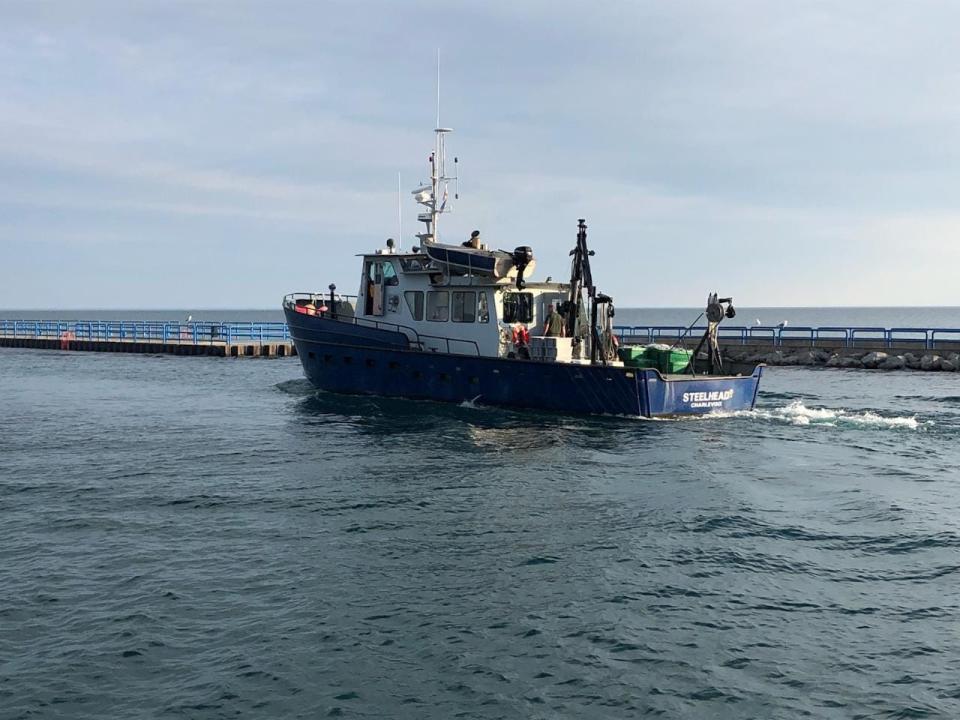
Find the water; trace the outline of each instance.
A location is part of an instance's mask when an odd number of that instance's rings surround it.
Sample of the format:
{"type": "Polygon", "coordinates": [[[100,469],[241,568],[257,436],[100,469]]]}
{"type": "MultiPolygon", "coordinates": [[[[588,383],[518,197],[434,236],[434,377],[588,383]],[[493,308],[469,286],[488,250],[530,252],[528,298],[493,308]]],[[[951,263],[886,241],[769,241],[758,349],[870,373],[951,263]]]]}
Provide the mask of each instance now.
{"type": "MultiPolygon", "coordinates": [[[[757,308],[738,308],[736,318],[725,322],[731,325],[755,325],[758,318],[764,326],[773,326],[785,320],[792,326],[825,327],[836,326],[885,327],[960,328],[960,307],[897,307],[757,308]]],[[[131,320],[184,321],[189,315],[196,321],[251,321],[256,322],[285,321],[278,302],[277,309],[229,310],[191,310],[187,309],[155,310],[0,310],[0,319],[49,320],[131,320]]],[[[616,318],[617,325],[649,325],[688,326],[696,320],[703,308],[618,308],[616,318]]]]}
{"type": "Polygon", "coordinates": [[[624,718],[651,715],[698,718],[955,718],[960,716],[960,375],[773,368],[765,375],[758,411],[718,419],[667,421],[586,418],[317,394],[302,380],[297,360],[242,360],[0,350],[0,718],[454,718],[624,718]]]}

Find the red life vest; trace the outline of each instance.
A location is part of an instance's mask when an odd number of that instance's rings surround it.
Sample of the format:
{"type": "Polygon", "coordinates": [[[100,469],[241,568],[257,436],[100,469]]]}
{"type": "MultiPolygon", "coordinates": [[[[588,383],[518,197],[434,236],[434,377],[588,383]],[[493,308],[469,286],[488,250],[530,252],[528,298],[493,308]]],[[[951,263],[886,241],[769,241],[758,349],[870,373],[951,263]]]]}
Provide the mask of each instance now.
{"type": "Polygon", "coordinates": [[[527,328],[523,325],[518,325],[513,328],[512,335],[512,341],[514,345],[529,345],[530,336],[527,328]]]}

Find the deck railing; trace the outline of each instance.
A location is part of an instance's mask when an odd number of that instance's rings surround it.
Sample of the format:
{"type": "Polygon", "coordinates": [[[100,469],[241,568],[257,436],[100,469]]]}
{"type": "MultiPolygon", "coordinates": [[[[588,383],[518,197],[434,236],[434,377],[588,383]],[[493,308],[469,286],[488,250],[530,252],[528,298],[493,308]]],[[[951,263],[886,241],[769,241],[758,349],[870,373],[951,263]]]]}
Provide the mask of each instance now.
{"type": "Polygon", "coordinates": [[[332,316],[338,321],[349,323],[362,327],[389,331],[404,335],[411,347],[424,351],[433,349],[433,346],[443,347],[447,353],[473,355],[480,356],[479,345],[473,340],[423,334],[411,326],[370,318],[362,317],[355,314],[358,301],[358,296],[335,294],[325,294],[299,292],[288,294],[284,299],[284,306],[290,309],[295,309],[299,306],[304,307],[306,303],[336,307],[338,302],[346,301],[350,306],[350,311],[347,315],[335,310],[332,316]],[[465,348],[472,352],[463,352],[458,348],[465,348]],[[425,342],[425,340],[437,342],[425,342]]]}
{"type": "Polygon", "coordinates": [[[263,343],[290,341],[290,334],[285,322],[182,322],[106,320],[45,321],[41,320],[0,320],[0,337],[11,337],[45,339],[70,339],[90,341],[153,342],[187,344],[230,344],[240,342],[264,344],[263,343]]]}
{"type": "MultiPolygon", "coordinates": [[[[926,349],[932,349],[940,345],[960,344],[960,328],[900,328],[828,326],[820,327],[796,326],[727,326],[721,325],[718,332],[720,340],[730,343],[749,344],[761,342],[779,346],[786,344],[808,343],[812,347],[825,343],[847,347],[870,344],[881,344],[888,349],[907,344],[921,345],[926,349]]],[[[706,326],[689,327],[681,326],[615,326],[614,330],[621,339],[628,342],[658,343],[668,340],[673,342],[682,337],[687,342],[698,339],[707,330],[706,326]]]]}

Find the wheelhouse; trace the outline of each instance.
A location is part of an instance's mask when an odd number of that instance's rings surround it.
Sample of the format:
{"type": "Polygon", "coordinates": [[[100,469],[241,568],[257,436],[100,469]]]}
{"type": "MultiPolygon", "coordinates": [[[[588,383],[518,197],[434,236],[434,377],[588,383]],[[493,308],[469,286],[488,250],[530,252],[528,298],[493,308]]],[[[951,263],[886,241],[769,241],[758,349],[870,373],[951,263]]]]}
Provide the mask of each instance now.
{"type": "Polygon", "coordinates": [[[398,253],[388,244],[386,248],[364,255],[356,312],[358,318],[405,327],[428,339],[424,343],[427,349],[439,350],[445,339],[475,343],[479,354],[487,356],[506,356],[515,351],[511,336],[516,325],[522,325],[529,334],[537,335],[544,324],[551,304],[558,306],[566,299],[569,286],[559,283],[525,283],[523,289],[517,289],[515,279],[452,274],[421,252],[398,253]]]}

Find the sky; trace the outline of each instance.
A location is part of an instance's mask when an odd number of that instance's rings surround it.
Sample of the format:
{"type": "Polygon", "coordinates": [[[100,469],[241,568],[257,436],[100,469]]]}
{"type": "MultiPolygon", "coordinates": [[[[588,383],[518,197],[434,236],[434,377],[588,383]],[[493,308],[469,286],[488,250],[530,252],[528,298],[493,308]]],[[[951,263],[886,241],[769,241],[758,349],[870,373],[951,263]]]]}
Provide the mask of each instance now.
{"type": "Polygon", "coordinates": [[[358,257],[398,235],[397,174],[403,183],[403,247],[414,245],[416,206],[409,192],[426,176],[436,117],[436,55],[441,57],[441,124],[453,128],[447,153],[459,157],[460,199],[440,227],[445,240],[458,243],[477,228],[492,247],[531,245],[538,259],[538,277],[566,278],[578,218],[586,217],[597,285],[624,307],[698,306],[713,289],[745,306],[960,305],[960,210],[957,175],[960,148],[960,2],[867,0],[778,2],[487,0],[483,3],[339,0],[284,1],[0,0],[0,308],[273,308],[289,292],[337,287],[354,293],[361,274],[358,257]]]}

